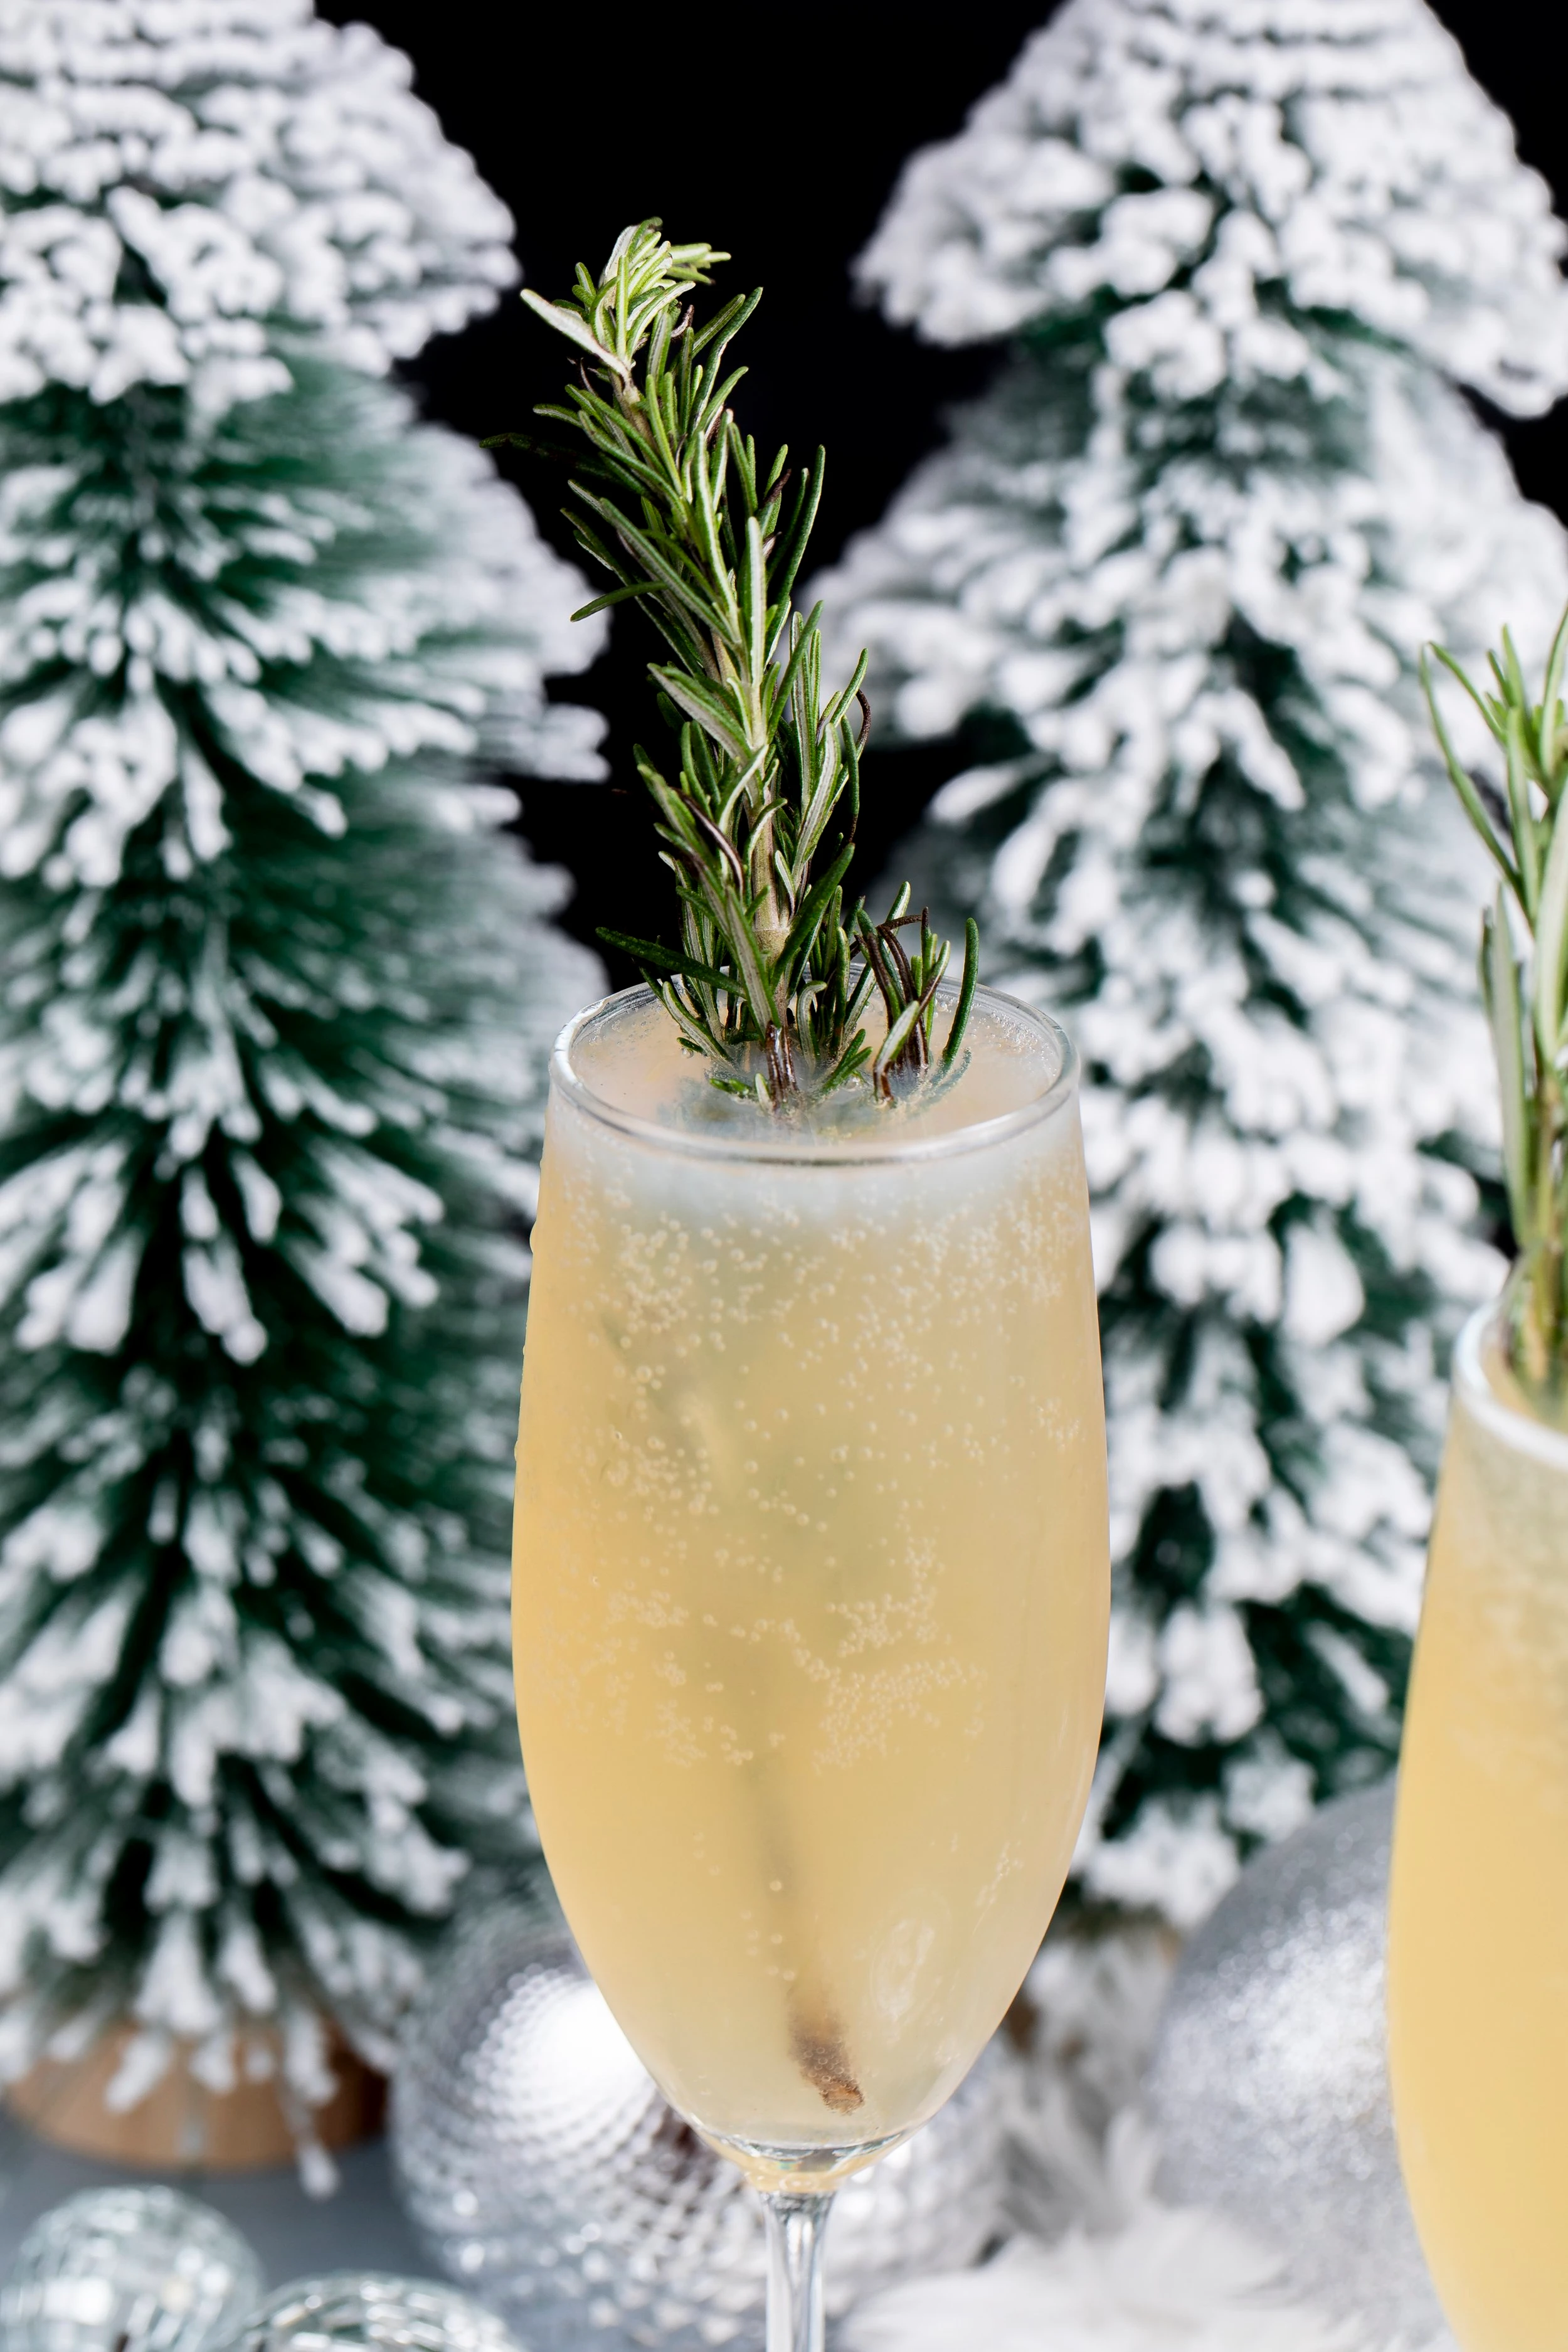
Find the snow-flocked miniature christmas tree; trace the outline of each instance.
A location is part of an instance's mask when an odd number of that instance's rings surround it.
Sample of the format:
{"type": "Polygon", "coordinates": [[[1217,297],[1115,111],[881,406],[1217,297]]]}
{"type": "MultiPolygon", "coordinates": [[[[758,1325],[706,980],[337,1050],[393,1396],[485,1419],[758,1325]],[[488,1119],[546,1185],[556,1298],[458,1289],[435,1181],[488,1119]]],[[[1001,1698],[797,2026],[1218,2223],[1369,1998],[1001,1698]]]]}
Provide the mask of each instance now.
{"type": "Polygon", "coordinates": [[[1445,1346],[1460,1312],[1502,1272],[1475,1229],[1491,1096],[1474,980],[1472,862],[1435,773],[1415,667],[1425,637],[1478,649],[1503,617],[1543,646],[1568,583],[1557,526],[1527,505],[1458,386],[1517,414],[1540,413],[1568,385],[1568,309],[1547,193],[1422,0],[1069,0],[956,138],[914,157],[859,269],[892,319],[943,343],[1013,339],[1006,368],[826,585],[837,652],[869,645],[872,703],[891,735],[961,739],[917,854],[935,912],[980,914],[988,980],[1054,1006],[1080,1044],[1110,1413],[1116,1593],[1106,1739],[1078,1874],[1092,1894],[1194,1919],[1235,1874],[1239,1845],[1288,1830],[1312,1799],[1386,1769],[1393,1757],[1442,1413],[1445,1346]]]}
{"type": "Polygon", "coordinates": [[[0,1070],[0,2074],[82,2048],[107,2023],[133,2029],[110,2095],[130,2105],[177,2051],[213,2089],[276,2063],[301,2126],[330,2086],[328,2018],[376,2055],[471,1859],[517,1848],[524,1811],[505,1652],[505,1551],[526,1234],[548,1037],[596,982],[594,961],[549,926],[560,886],[495,830],[516,805],[482,763],[561,776],[598,772],[594,714],[544,702],[542,674],[582,667],[598,636],[566,621],[585,593],[479,452],[416,418],[386,368],[489,305],[513,273],[504,211],[409,90],[407,63],[368,31],[315,22],[306,0],[35,0],[0,9],[0,903],[6,982],[0,1070]]]}

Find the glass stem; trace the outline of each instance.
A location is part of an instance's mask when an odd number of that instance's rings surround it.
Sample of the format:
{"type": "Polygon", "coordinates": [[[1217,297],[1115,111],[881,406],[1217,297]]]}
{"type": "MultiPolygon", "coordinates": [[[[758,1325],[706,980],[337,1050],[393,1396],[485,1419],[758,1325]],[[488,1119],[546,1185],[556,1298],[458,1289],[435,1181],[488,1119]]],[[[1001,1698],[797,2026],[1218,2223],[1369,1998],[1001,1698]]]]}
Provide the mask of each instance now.
{"type": "Polygon", "coordinates": [[[824,2238],[833,2200],[831,2192],[822,2194],[774,2191],[761,2193],[766,2217],[768,2255],[766,2352],[824,2352],[822,2254],[824,2238]]]}

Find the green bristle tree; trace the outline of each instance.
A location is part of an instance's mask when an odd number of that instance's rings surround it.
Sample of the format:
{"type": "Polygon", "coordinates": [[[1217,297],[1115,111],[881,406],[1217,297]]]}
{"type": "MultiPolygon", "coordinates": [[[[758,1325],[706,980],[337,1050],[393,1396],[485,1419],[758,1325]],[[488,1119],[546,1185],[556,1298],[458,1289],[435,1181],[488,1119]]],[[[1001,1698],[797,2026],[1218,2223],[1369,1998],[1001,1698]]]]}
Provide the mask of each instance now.
{"type": "Polygon", "coordinates": [[[106,2026],[132,2029],[109,2096],[131,2105],[178,2055],[212,2089],[276,2066],[302,2137],[330,2084],[329,2021],[381,2058],[429,1937],[477,1855],[517,1854],[526,1822],[505,1648],[506,1537],[526,1251],[548,1039],[599,975],[546,919],[563,887],[496,830],[517,804],[484,767],[593,776],[598,720],[544,700],[542,676],[590,659],[603,625],[568,628],[584,583],[548,551],[484,455],[416,418],[385,367],[489,302],[511,276],[506,215],[407,89],[407,64],[362,27],[339,34],[298,0],[68,0],[5,17],[0,55],[0,928],[6,973],[0,1057],[0,2072],[83,2051],[106,2026]]]}

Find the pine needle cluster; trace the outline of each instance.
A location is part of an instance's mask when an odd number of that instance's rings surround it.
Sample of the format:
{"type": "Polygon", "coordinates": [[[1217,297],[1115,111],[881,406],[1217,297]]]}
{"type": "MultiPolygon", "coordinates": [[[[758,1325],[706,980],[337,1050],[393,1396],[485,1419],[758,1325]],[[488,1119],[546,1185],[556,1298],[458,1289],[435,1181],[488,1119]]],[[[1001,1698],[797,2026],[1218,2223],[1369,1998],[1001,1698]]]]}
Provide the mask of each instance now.
{"type": "Polygon", "coordinates": [[[858,1080],[886,1101],[930,1071],[955,1068],[976,978],[977,932],[970,923],[963,982],[940,1053],[932,1032],[951,950],[901,890],[880,923],[845,896],[859,803],[859,755],[869,722],[863,655],[844,686],[825,691],[817,609],[803,619],[791,601],[823,488],[824,453],[801,472],[783,446],[766,465],[728,404],[744,369],[725,370],[730,346],[762,297],[737,296],[700,325],[688,297],[727,256],[702,243],[672,245],[649,219],[623,231],[598,278],[580,265],[573,295],[556,304],[526,291],[523,299],[584,354],[578,381],[537,414],[580,435],[569,520],[580,545],[618,584],[576,617],[635,599],[664,636],[668,657],[649,667],[662,713],[679,736],[679,770],[671,780],[640,744],[635,752],[681,904],[681,946],[603,934],[636,960],[689,1047],[711,1058],[713,1084],[782,1109],[858,1080]],[[862,1023],[876,993],[887,1025],[874,1049],[862,1023]]]}

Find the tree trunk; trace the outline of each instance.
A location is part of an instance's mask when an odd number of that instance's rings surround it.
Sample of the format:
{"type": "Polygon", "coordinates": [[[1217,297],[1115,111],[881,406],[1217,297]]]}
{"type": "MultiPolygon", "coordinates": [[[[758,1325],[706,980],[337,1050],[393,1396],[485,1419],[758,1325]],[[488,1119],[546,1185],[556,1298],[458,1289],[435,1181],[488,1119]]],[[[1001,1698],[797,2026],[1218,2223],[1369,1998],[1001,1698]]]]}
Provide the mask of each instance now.
{"type": "MultiPolygon", "coordinates": [[[[294,2158],[295,2143],[275,2075],[262,2081],[241,2080],[228,2094],[214,2092],[190,2074],[188,2047],[181,2046],[164,2075],[142,2100],[127,2110],[111,2110],[102,2095],[119,2065],[131,2029],[121,2028],[106,2035],[79,2061],[43,2060],[8,2090],[5,2100],[12,2113],[43,2138],[80,2155],[163,2169],[243,2170],[283,2164],[294,2158]]],[[[330,2102],[310,2114],[314,2135],[327,2147],[344,2147],[379,2130],[385,2106],[385,2081],[340,2042],[331,2053],[339,2086],[330,2102]]]]}

